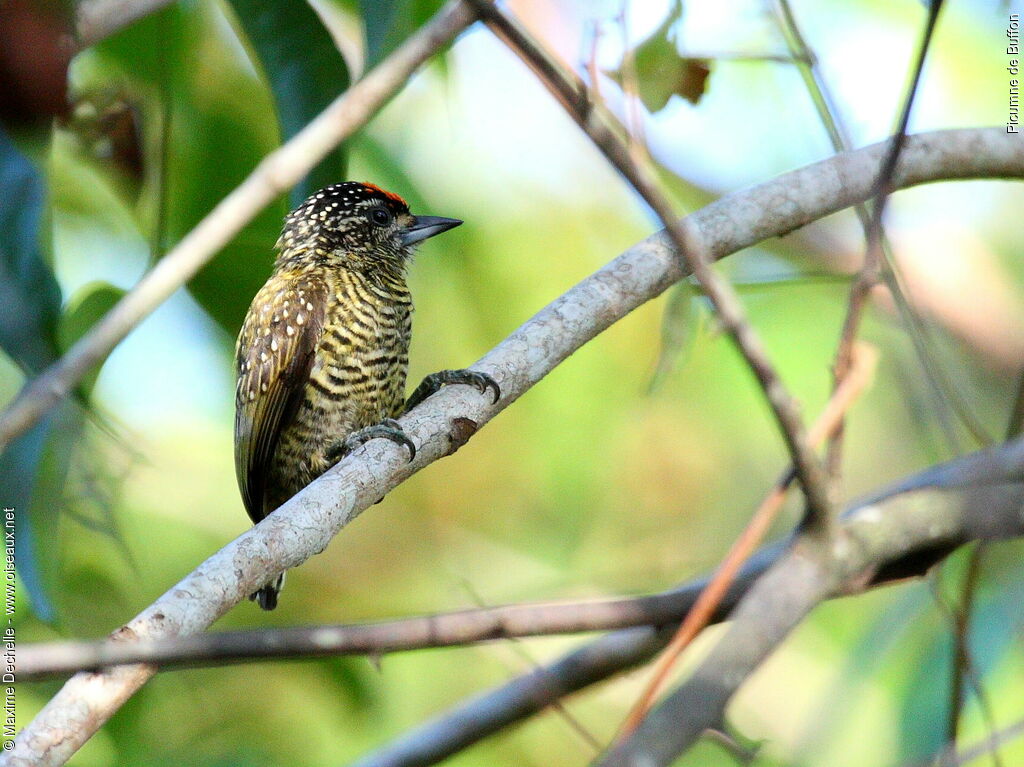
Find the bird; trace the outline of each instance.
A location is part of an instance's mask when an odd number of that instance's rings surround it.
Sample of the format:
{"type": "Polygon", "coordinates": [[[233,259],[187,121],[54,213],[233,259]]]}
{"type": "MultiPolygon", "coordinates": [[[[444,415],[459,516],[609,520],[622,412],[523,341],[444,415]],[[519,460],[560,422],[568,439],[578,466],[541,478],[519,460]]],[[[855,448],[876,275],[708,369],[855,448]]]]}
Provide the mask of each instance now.
{"type": "MultiPolygon", "coordinates": [[[[406,447],[412,461],[416,447],[395,420],[447,384],[468,384],[498,400],[502,391],[491,376],[474,370],[443,370],[426,377],[407,400],[405,394],[413,306],[405,275],[417,244],[464,223],[458,219],[411,214],[406,200],[373,184],[348,181],[321,188],[286,216],[271,276],[254,297],[240,330],[235,351],[236,373],[234,451],[237,478],[244,506],[255,525],[355,448],[371,439],[384,438],[406,447]]],[[[283,572],[249,596],[265,610],[275,609],[283,582],[283,572]]]]}

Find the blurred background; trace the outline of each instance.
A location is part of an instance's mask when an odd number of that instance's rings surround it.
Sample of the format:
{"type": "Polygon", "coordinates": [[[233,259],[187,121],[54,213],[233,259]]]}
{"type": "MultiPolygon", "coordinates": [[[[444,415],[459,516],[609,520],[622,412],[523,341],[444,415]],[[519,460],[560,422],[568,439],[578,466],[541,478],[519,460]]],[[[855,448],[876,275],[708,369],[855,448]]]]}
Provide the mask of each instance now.
{"type": "MultiPolygon", "coordinates": [[[[19,641],[100,637],[127,620],[249,525],[238,494],[232,460],[234,338],[249,300],[267,277],[284,212],[322,182],[366,179],[403,195],[417,213],[459,217],[465,225],[423,246],[409,277],[416,304],[410,381],[441,368],[468,366],[551,300],[659,226],[529,72],[479,24],[436,59],[296,194],[269,207],[199,275],[133,332],[77,394],[2,456],[0,494],[19,505],[19,641]]],[[[453,456],[416,475],[347,527],[326,551],[290,574],[280,608],[269,615],[242,603],[214,628],[353,622],[512,602],[641,593],[669,586],[713,569],[788,459],[759,389],[695,291],[686,284],[645,305],[576,353],[453,456]]],[[[357,4],[343,0],[278,5],[278,24],[261,23],[269,2],[180,1],[77,53],[67,40],[70,8],[59,3],[7,0],[0,8],[0,100],[4,257],[0,403],[83,333],[272,149],[437,10],[436,0],[357,4]]],[[[909,331],[888,293],[877,294],[861,333],[881,354],[876,380],[849,416],[842,488],[844,502],[913,471],[1004,438],[1024,351],[1024,188],[1013,182],[942,183],[899,193],[890,201],[886,223],[918,323],[909,331]]],[[[708,3],[518,0],[506,6],[583,76],[646,144],[682,214],[723,194],[826,157],[834,151],[786,45],[775,6],[755,0],[708,3]],[[691,67],[691,56],[705,60],[710,76],[682,94],[657,83],[669,66],[691,67]]],[[[342,765],[475,692],[520,674],[582,641],[566,637],[365,658],[270,663],[160,674],[71,760],[72,765],[342,765]]],[[[963,601],[969,552],[959,552],[928,578],[829,603],[816,611],[742,690],[729,709],[729,729],[759,747],[756,765],[895,765],[928,763],[946,743],[952,679],[953,615],[963,601]]],[[[723,262],[785,380],[813,419],[830,394],[830,365],[864,238],[854,213],[847,211],[723,262]]],[[[794,0],[792,8],[856,147],[884,139],[896,122],[927,10],[913,0],[794,0]]],[[[911,131],[1004,124],[1008,116],[1006,26],[1020,4],[953,0],[944,7],[911,120],[911,131]]],[[[1024,545],[991,545],[981,559],[969,633],[973,673],[958,724],[962,747],[1024,718],[1024,545]]],[[[559,712],[550,711],[452,758],[451,765],[584,765],[595,753],[559,712]]],[[[568,701],[568,710],[599,742],[607,742],[648,676],[637,671],[568,701]]],[[[17,719],[23,727],[60,685],[19,685],[17,719]]],[[[732,765],[737,758],[710,741],[680,759],[679,765],[732,765]]],[[[1003,748],[1003,764],[1024,762],[1024,740],[1003,748]]],[[[800,509],[793,499],[776,532],[790,530],[800,509]]]]}

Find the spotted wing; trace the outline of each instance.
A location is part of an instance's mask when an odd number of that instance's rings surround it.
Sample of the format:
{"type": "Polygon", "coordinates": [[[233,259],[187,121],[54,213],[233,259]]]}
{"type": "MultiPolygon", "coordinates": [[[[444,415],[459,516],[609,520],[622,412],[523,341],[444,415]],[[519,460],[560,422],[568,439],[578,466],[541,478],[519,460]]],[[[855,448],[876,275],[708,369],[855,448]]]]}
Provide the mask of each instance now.
{"type": "Polygon", "coordinates": [[[257,522],[273,509],[266,508],[267,483],[272,463],[281,433],[293,420],[302,400],[323,326],[326,291],[323,285],[297,281],[285,282],[272,280],[256,295],[240,335],[236,348],[237,385],[236,389],[235,448],[236,475],[246,509],[252,521],[257,522]]]}

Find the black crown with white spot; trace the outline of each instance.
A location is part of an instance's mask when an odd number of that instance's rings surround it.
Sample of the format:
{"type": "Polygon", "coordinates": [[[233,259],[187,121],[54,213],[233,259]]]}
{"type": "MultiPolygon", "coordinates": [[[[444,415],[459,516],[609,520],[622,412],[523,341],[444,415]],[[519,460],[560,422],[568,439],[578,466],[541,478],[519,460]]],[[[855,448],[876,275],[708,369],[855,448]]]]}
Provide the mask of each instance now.
{"type": "Polygon", "coordinates": [[[349,181],[325,187],[309,197],[289,215],[286,224],[293,225],[302,221],[315,222],[324,222],[329,219],[349,216],[374,205],[385,205],[396,215],[409,212],[408,206],[404,199],[373,184],[349,181]]]}

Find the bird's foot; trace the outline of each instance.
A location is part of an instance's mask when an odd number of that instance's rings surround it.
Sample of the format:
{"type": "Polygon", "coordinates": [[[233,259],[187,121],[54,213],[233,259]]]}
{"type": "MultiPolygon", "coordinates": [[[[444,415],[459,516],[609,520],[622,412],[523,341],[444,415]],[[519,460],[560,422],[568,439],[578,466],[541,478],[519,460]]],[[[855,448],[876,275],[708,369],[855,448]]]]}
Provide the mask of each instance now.
{"type": "Polygon", "coordinates": [[[342,441],[328,450],[327,455],[328,460],[333,464],[358,447],[369,441],[380,438],[387,439],[408,449],[410,462],[416,457],[416,448],[413,442],[405,433],[398,422],[392,419],[385,419],[379,423],[362,429],[351,434],[342,441]]]}
{"type": "Polygon", "coordinates": [[[408,412],[446,385],[455,384],[462,384],[472,386],[482,394],[491,388],[494,396],[493,402],[497,403],[501,396],[500,388],[496,381],[488,374],[467,369],[458,370],[443,370],[426,376],[410,397],[404,411],[408,412]]]}

